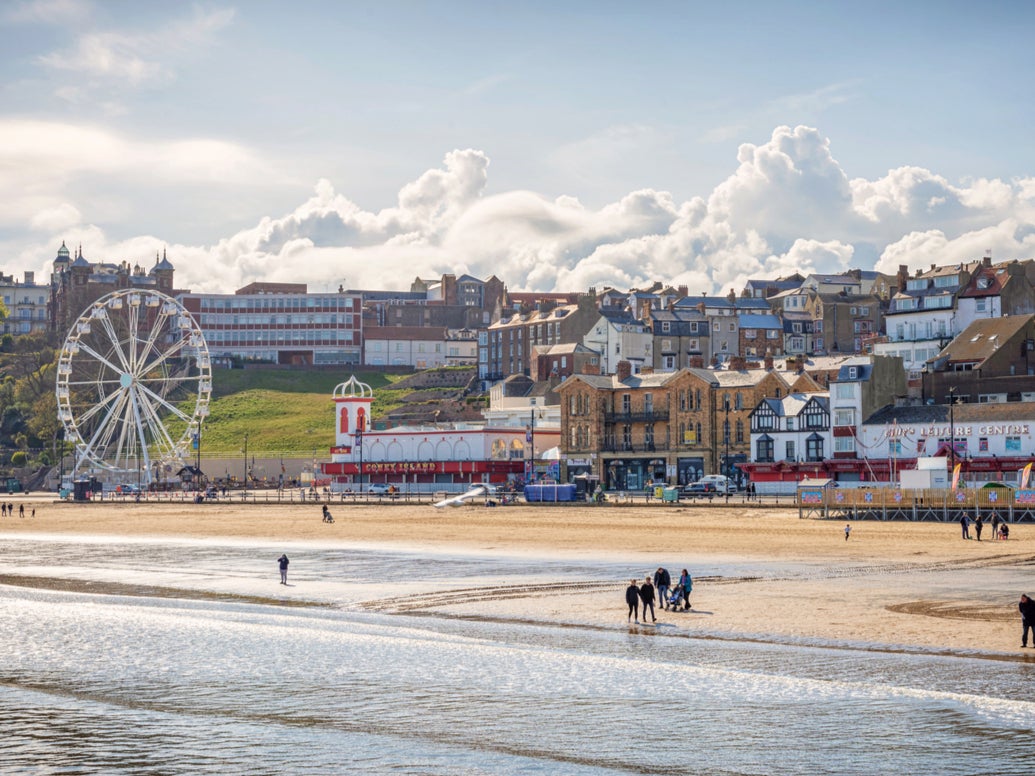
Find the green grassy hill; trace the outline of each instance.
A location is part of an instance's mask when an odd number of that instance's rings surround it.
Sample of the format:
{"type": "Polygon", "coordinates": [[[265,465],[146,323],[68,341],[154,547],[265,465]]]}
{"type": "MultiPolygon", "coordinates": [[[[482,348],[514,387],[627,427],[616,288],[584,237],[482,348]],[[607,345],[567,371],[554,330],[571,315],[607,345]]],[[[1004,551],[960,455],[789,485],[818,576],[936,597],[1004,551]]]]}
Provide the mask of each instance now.
{"type": "Polygon", "coordinates": [[[333,389],[352,374],[375,390],[373,413],[375,418],[381,417],[400,405],[403,396],[411,392],[407,389],[393,391],[392,384],[409,376],[354,372],[307,372],[303,370],[255,370],[213,369],[213,390],[209,417],[203,428],[203,449],[207,455],[236,455],[242,448],[247,433],[249,450],[256,453],[312,454],[314,450],[323,452],[334,443],[334,416],[333,389]]]}

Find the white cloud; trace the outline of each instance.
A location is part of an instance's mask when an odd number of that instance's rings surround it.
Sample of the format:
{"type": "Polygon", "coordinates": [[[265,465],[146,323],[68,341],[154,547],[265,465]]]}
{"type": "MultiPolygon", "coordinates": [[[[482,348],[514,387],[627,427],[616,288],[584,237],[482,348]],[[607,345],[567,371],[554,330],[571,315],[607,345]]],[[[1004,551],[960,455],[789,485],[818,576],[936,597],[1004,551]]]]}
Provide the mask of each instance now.
{"type": "MultiPolygon", "coordinates": [[[[739,291],[748,278],[804,272],[836,272],[855,266],[894,273],[900,264],[915,267],[978,259],[990,249],[998,260],[1035,256],[1035,182],[984,179],[952,183],[928,169],[902,167],[877,180],[851,179],[832,156],[829,140],[812,127],[778,127],[766,143],[741,145],[735,170],[709,196],[678,203],[666,192],[642,188],[599,208],[586,207],[572,195],[551,200],[528,190],[485,195],[490,166],[487,154],[471,149],[448,152],[442,163],[401,187],[396,205],[377,211],[364,210],[326,180],[317,181],[312,195],[287,214],[263,219],[209,247],[168,244],[169,257],[177,268],[177,285],[203,291],[229,291],[254,280],[302,281],[314,288],[407,288],[412,279],[452,272],[501,277],[512,290],[583,290],[591,286],[640,287],[656,280],[687,285],[691,293],[739,291]]],[[[63,238],[89,244],[88,259],[146,257],[166,246],[158,236],[108,243],[91,221],[93,203],[68,197],[78,174],[125,175],[144,159],[183,180],[211,186],[211,170],[246,177],[260,168],[247,150],[203,139],[151,146],[97,130],[0,122],[0,166],[41,170],[46,178],[63,180],[62,192],[41,187],[34,194],[35,210],[21,215],[25,222],[55,234],[36,254],[51,257],[63,238]]]]}
{"type": "Polygon", "coordinates": [[[231,23],[236,13],[231,9],[203,10],[196,7],[190,17],[164,25],[160,31],[77,31],[73,45],[39,56],[39,62],[49,69],[60,71],[80,84],[78,90],[65,83],[55,91],[59,96],[78,95],[83,88],[93,91],[93,81],[111,82],[121,85],[139,86],[148,82],[174,78],[174,62],[185,55],[197,55],[198,49],[210,45],[216,33],[231,23]]]}
{"type": "Polygon", "coordinates": [[[33,24],[64,25],[81,22],[90,16],[92,8],[90,3],[77,0],[33,0],[29,2],[20,2],[9,5],[2,13],[3,21],[14,24],[33,24]]]}

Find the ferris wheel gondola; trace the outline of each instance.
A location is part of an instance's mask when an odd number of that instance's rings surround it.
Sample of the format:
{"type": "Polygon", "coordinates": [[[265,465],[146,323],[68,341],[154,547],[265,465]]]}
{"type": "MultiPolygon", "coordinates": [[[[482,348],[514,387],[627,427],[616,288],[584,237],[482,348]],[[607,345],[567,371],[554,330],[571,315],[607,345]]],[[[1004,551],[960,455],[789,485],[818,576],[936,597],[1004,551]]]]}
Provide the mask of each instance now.
{"type": "Polygon", "coordinates": [[[90,305],[71,326],[58,359],[56,389],[58,416],[65,432],[65,439],[75,445],[74,477],[88,474],[112,481],[128,480],[147,485],[188,460],[191,445],[197,443],[201,425],[208,412],[212,383],[211,361],[205,340],[195,318],[177,301],[155,290],[125,289],[108,294],[90,305]]]}

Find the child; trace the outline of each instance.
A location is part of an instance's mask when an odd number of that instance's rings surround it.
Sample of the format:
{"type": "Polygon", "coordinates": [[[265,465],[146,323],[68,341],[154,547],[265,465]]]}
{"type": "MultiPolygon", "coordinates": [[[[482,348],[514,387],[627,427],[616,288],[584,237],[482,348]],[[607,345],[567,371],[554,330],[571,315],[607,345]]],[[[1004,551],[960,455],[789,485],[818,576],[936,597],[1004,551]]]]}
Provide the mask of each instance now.
{"type": "Polygon", "coordinates": [[[850,536],[851,530],[852,528],[850,524],[846,524],[844,531],[845,537],[845,541],[848,541],[850,536]]]}

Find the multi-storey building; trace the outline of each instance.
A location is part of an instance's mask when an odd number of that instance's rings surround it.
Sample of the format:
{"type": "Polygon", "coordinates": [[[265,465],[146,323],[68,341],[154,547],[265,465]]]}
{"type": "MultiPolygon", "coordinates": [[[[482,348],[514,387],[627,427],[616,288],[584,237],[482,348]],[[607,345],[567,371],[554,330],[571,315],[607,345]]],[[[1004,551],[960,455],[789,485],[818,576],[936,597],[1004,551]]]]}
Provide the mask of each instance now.
{"type": "Polygon", "coordinates": [[[53,331],[63,336],[75,320],[88,306],[98,299],[113,291],[132,288],[158,291],[169,296],[176,296],[178,292],[173,288],[174,268],[164,255],[156,256],[154,265],[147,271],[139,265],[131,266],[128,262],[114,263],[89,262],[83,255],[80,247],[73,258],[63,242],[53,263],[50,290],[50,324],[53,331]]]}
{"type": "Polygon", "coordinates": [[[928,360],[922,376],[923,387],[922,396],[937,403],[959,402],[964,403],[1002,403],[1020,401],[1035,401],[1035,315],[1029,314],[975,320],[936,356],[928,360]]]}
{"type": "Polygon", "coordinates": [[[880,298],[872,295],[858,295],[828,294],[811,292],[805,306],[813,320],[813,344],[815,353],[863,353],[863,343],[873,334],[880,331],[883,318],[880,298]]]}
{"type": "Polygon", "coordinates": [[[563,478],[585,473],[598,476],[606,489],[639,490],[648,482],[686,485],[709,473],[725,473],[737,480],[741,476],[738,464],[747,458],[749,442],[748,415],[761,396],[785,394],[788,385],[772,368],[715,370],[693,367],[665,373],[643,372],[634,376],[627,362],[621,362],[615,376],[574,375],[556,388],[561,400],[563,478]]]}
{"type": "Polygon", "coordinates": [[[752,461],[750,466],[751,480],[759,493],[782,492],[793,492],[803,473],[811,469],[812,474],[819,474],[831,448],[830,399],[826,392],[804,393],[794,392],[780,398],[765,398],[755,407],[750,416],[752,461]]]}
{"type": "Polygon", "coordinates": [[[19,282],[12,276],[0,274],[0,293],[7,311],[7,317],[0,321],[0,332],[5,334],[22,335],[37,332],[44,333],[50,330],[50,323],[47,310],[50,296],[50,286],[35,283],[34,272],[25,271],[23,282],[19,282]]]}
{"type": "MultiPolygon", "coordinates": [[[[653,366],[654,339],[649,326],[637,318],[629,311],[600,308],[599,318],[582,339],[582,344],[599,354],[600,374],[610,374],[614,372],[619,361],[628,361],[632,368],[633,373],[638,373],[645,366],[653,366]]],[[[644,311],[649,312],[649,304],[644,311]]]]}
{"type": "Polygon", "coordinates": [[[248,359],[290,365],[332,365],[361,363],[362,341],[361,296],[352,292],[331,292],[309,293],[305,284],[274,284],[254,283],[233,294],[205,294],[183,293],[178,296],[180,302],[198,320],[212,356],[248,359]]]}
{"type": "MultiPolygon", "coordinates": [[[[555,306],[543,302],[537,310],[525,313],[516,313],[502,317],[488,327],[484,351],[485,363],[479,362],[479,377],[492,382],[514,374],[529,374],[533,350],[537,345],[550,346],[559,344],[581,342],[591,328],[599,319],[595,291],[579,297],[577,303],[555,306]]],[[[480,348],[480,358],[484,354],[480,348]]]]}
{"type": "Polygon", "coordinates": [[[745,358],[757,359],[769,354],[776,356],[783,354],[784,346],[784,324],[777,315],[769,314],[742,313],[738,316],[739,332],[738,352],[745,358]]]}
{"type": "Polygon", "coordinates": [[[928,271],[918,271],[914,277],[907,277],[904,266],[900,270],[899,289],[892,299],[885,317],[886,341],[874,344],[874,354],[894,355],[902,358],[912,380],[919,386],[920,371],[927,360],[937,355],[959,332],[957,316],[957,296],[969,283],[972,274],[981,264],[974,263],[969,265],[932,266],[928,271]]]}
{"type": "Polygon", "coordinates": [[[1021,315],[1035,313],[1035,260],[1013,261],[993,265],[990,257],[986,256],[972,274],[968,283],[958,294],[956,329],[961,332],[975,321],[998,318],[1002,316],[1021,315]]]}
{"type": "Polygon", "coordinates": [[[653,335],[654,370],[669,372],[702,365],[709,352],[710,324],[707,316],[696,308],[652,309],[647,322],[653,335]]]}

